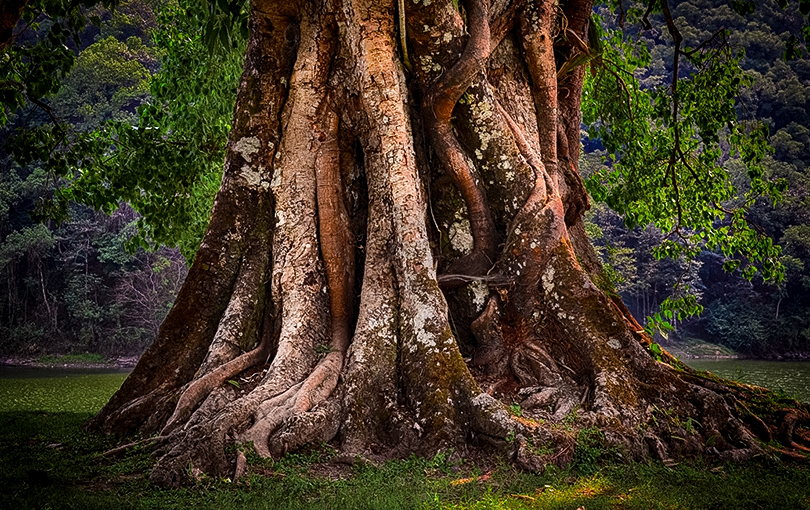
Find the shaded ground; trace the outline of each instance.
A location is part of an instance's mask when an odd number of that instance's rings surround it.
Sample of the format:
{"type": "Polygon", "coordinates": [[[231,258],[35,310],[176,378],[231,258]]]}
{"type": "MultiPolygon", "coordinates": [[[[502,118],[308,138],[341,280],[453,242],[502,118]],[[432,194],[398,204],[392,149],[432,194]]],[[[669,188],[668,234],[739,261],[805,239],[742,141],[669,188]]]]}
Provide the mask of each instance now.
{"type": "Polygon", "coordinates": [[[78,432],[78,424],[90,415],[34,413],[0,413],[0,463],[11,468],[0,471],[0,494],[5,508],[217,508],[271,508],[282,509],[305,508],[545,508],[645,508],[810,508],[810,474],[805,468],[789,468],[772,459],[761,459],[742,465],[680,465],[669,468],[657,463],[626,466],[605,462],[600,452],[580,450],[576,467],[565,471],[550,469],[544,476],[517,472],[503,460],[485,469],[471,466],[449,453],[430,459],[414,458],[386,463],[381,466],[335,462],[328,447],[250,466],[249,475],[239,484],[204,478],[191,487],[168,491],[150,485],[146,476],[153,460],[146,454],[136,452],[115,460],[97,455],[111,444],[108,440],[78,432]]]}
{"type": "Polygon", "coordinates": [[[158,508],[233,509],[271,508],[276,509],[317,508],[363,509],[398,508],[506,509],[593,509],[738,508],[810,508],[810,472],[804,467],[791,467],[774,458],[762,457],[741,465],[696,463],[667,467],[658,462],[624,465],[616,452],[600,448],[597,434],[587,437],[579,433],[574,465],[565,471],[551,467],[542,475],[519,472],[508,464],[505,453],[476,464],[449,451],[430,459],[413,458],[376,465],[337,458],[327,445],[274,461],[251,458],[247,476],[238,483],[202,477],[192,486],[176,490],[161,489],[148,482],[148,472],[154,461],[149,454],[137,448],[117,458],[100,454],[115,446],[114,440],[81,432],[80,425],[91,413],[15,412],[4,411],[0,413],[0,499],[2,508],[154,509],[158,508]]]}

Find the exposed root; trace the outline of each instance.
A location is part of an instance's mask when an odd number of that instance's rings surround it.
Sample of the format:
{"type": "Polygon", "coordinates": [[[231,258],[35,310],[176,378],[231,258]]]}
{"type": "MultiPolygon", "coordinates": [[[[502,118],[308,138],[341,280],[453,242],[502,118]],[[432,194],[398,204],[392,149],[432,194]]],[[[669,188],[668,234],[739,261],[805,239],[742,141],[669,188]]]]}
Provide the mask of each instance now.
{"type": "MultiPolygon", "coordinates": [[[[488,280],[487,273],[494,267],[494,260],[488,256],[483,251],[479,250],[474,247],[471,253],[462,256],[453,261],[447,269],[445,274],[440,275],[437,280],[441,289],[447,291],[459,288],[473,281],[488,280]]],[[[492,279],[500,278],[496,276],[492,279]]]]}
{"type": "Polygon", "coordinates": [[[490,22],[490,48],[494,49],[501,43],[504,38],[514,27],[517,12],[524,8],[526,0],[515,0],[506,2],[492,1],[490,7],[490,14],[489,18],[490,22]]]}
{"type": "Polygon", "coordinates": [[[539,132],[538,132],[540,156],[548,172],[556,179],[557,173],[557,144],[556,137],[559,114],[557,102],[557,70],[554,56],[553,39],[554,25],[556,18],[555,11],[556,3],[552,0],[543,0],[535,2],[529,2],[526,8],[521,11],[520,22],[520,38],[523,48],[524,58],[532,79],[532,91],[539,132]]]}
{"type": "Polygon", "coordinates": [[[780,442],[785,446],[789,448],[794,446],[793,439],[793,434],[796,426],[799,420],[799,415],[794,411],[792,411],[787,413],[780,426],[778,436],[780,442]]]}
{"type": "MultiPolygon", "coordinates": [[[[354,283],[355,267],[354,238],[349,225],[349,216],[346,209],[340,173],[338,137],[338,116],[329,109],[324,116],[324,126],[320,137],[322,142],[315,162],[316,170],[319,234],[321,253],[326,271],[329,290],[332,331],[331,349],[341,352],[340,364],[349,344],[350,323],[354,302],[354,283]]],[[[341,369],[339,363],[334,369],[336,373],[341,369]]]]}
{"type": "Polygon", "coordinates": [[[167,436],[160,435],[128,443],[104,452],[100,454],[100,456],[107,457],[114,457],[125,454],[129,449],[142,446],[151,449],[167,442],[167,436]]]}
{"type": "Polygon", "coordinates": [[[323,115],[324,121],[319,138],[321,142],[316,161],[317,196],[321,252],[326,270],[329,290],[332,334],[328,352],[304,381],[280,395],[262,404],[254,423],[242,436],[242,441],[252,441],[258,454],[265,457],[279,452],[279,446],[272,451],[267,439],[284,423],[284,429],[274,444],[279,445],[282,453],[293,443],[296,447],[309,441],[312,434],[319,437],[327,428],[333,437],[337,430],[334,406],[329,405],[317,411],[309,412],[315,407],[325,402],[335,389],[349,343],[349,321],[353,303],[354,259],[353,239],[348,224],[349,218],[345,208],[339,169],[338,116],[328,109],[323,115]],[[306,428],[300,425],[304,422],[310,423],[306,428]]]}
{"type": "MultiPolygon", "coordinates": [[[[240,442],[252,442],[257,453],[263,457],[268,457],[274,454],[284,453],[272,449],[268,443],[269,437],[283,425],[287,432],[285,438],[296,436],[288,430],[292,424],[313,409],[327,400],[337,386],[339,373],[342,366],[344,356],[342,352],[332,351],[326,355],[305,380],[281,394],[263,402],[255,413],[254,424],[240,436],[240,442]]],[[[330,416],[334,418],[334,409],[330,409],[330,416]]],[[[324,420],[315,420],[325,425],[324,420]]],[[[335,425],[335,434],[338,426],[335,425]]]]}
{"type": "Polygon", "coordinates": [[[539,207],[545,207],[555,187],[547,170],[541,159],[525,138],[523,131],[500,104],[501,103],[496,101],[496,105],[500,114],[508,125],[516,144],[522,155],[535,172],[535,180],[533,190],[520,210],[529,210],[539,207]]]}
{"type": "Polygon", "coordinates": [[[252,367],[265,362],[270,350],[270,343],[267,339],[254,349],[220,366],[211,372],[191,383],[181,395],[173,413],[159,435],[167,435],[188,419],[196,406],[210,394],[212,390],[239,374],[252,367]]]}
{"type": "Polygon", "coordinates": [[[286,420],[283,427],[275,434],[270,437],[268,442],[270,451],[276,456],[280,456],[289,451],[293,451],[307,444],[322,444],[335,437],[340,426],[340,418],[341,406],[337,400],[329,400],[307,412],[295,414],[286,420]]]}
{"type": "Polygon", "coordinates": [[[197,372],[197,378],[204,377],[235,358],[258,343],[258,339],[265,299],[265,285],[270,259],[270,254],[267,248],[269,241],[269,222],[271,214],[269,197],[265,195],[260,198],[257,210],[256,226],[248,244],[247,252],[241,266],[229,303],[220,321],[206,357],[197,372]]]}
{"type": "Polygon", "coordinates": [[[241,450],[237,450],[236,465],[234,470],[233,481],[234,483],[244,476],[247,471],[247,460],[245,454],[241,450]]]}
{"type": "Polygon", "coordinates": [[[554,434],[534,435],[527,438],[521,434],[517,435],[514,439],[512,451],[513,461],[518,468],[531,472],[543,472],[547,466],[552,465],[563,468],[569,465],[573,459],[576,446],[573,434],[558,433],[554,434]]]}
{"type": "MultiPolygon", "coordinates": [[[[255,193],[267,193],[261,215],[240,228],[251,230],[226,265],[215,313],[194,331],[194,365],[179,379],[150,383],[148,392],[115,405],[113,422],[164,432],[148,442],[162,453],[151,479],[163,485],[179,485],[187,472],[242,477],[248,468],[240,443],[252,443],[259,456],[277,456],[308,443],[338,439],[344,455],[423,452],[481,442],[509,452],[517,466],[534,471],[572,461],[577,431],[599,426],[610,445],[621,445],[634,458],[654,457],[669,463],[694,454],[739,461],[763,452],[759,440],[779,439],[788,453],[800,455],[810,444],[807,407],[762,404],[741,388],[654,360],[644,349],[650,342],[622,304],[593,284],[600,262],[586,250],[580,215],[587,203],[576,169],[572,118],[560,118],[553,48],[554,1],[540,0],[525,9],[520,21],[526,62],[521,62],[515,38],[504,40],[500,58],[516,66],[486,67],[492,40],[500,41],[513,21],[503,20],[490,32],[486,0],[467,1],[470,36],[464,48],[464,22],[450,0],[408,3],[408,37],[416,38],[414,71],[422,80],[424,107],[422,125],[410,102],[412,90],[399,64],[396,29],[390,7],[373,0],[345,0],[338,5],[273,6],[293,10],[262,21],[264,30],[276,22],[297,53],[283,113],[284,134],[270,150],[271,133],[262,133],[264,162],[255,193]],[[427,207],[412,130],[426,133],[464,201],[472,230],[473,252],[447,264],[451,273],[438,277],[425,219],[427,207]],[[481,282],[466,323],[478,341],[469,370],[451,329],[442,288],[471,282],[481,282]],[[346,203],[350,197],[369,217],[352,223],[346,203]],[[239,389],[223,383],[248,369],[254,375],[239,389]],[[356,304],[355,260],[363,260],[360,300],[356,304]],[[507,91],[490,87],[499,74],[515,82],[507,91]],[[342,181],[341,170],[363,184],[354,188],[342,181]],[[477,170],[469,155],[479,148],[481,164],[477,170]],[[419,15],[436,26],[413,26],[419,15]],[[454,108],[462,119],[451,125],[454,108]],[[456,105],[466,90],[469,101],[456,105]],[[427,66],[428,56],[443,60],[427,66]],[[504,403],[520,404],[520,413],[504,403]]],[[[244,155],[228,164],[245,164],[246,176],[232,171],[228,185],[255,177],[244,155]]],[[[270,106],[243,98],[239,106],[253,112],[270,106]]],[[[522,3],[496,0],[493,8],[506,13],[522,3]]],[[[254,141],[233,140],[231,151],[253,147],[254,141]]],[[[277,57],[273,52],[256,52],[266,65],[277,57]]],[[[246,70],[246,88],[262,71],[246,70]]],[[[135,445],[129,444],[107,453],[114,456],[135,445]]],[[[253,6],[250,16],[270,16],[253,6]]],[[[454,212],[463,208],[454,198],[454,212]]]]}
{"type": "Polygon", "coordinates": [[[473,366],[481,368],[487,375],[501,377],[506,375],[508,360],[508,354],[505,347],[502,330],[500,324],[501,309],[498,297],[490,295],[484,310],[480,316],[471,323],[471,330],[478,342],[472,361],[473,366]]]}
{"type": "Polygon", "coordinates": [[[590,207],[589,196],[585,188],[584,183],[577,170],[574,162],[571,158],[571,154],[564,126],[560,124],[557,131],[557,143],[558,159],[565,187],[562,193],[563,202],[565,207],[565,222],[567,226],[574,225],[590,207]]]}
{"type": "MultiPolygon", "coordinates": [[[[490,53],[490,37],[487,2],[483,0],[473,0],[468,7],[470,37],[460,58],[448,72],[435,81],[424,94],[424,121],[427,132],[448,174],[464,200],[466,206],[473,238],[473,252],[460,259],[449,269],[449,273],[460,273],[479,276],[485,275],[493,265],[496,257],[497,248],[495,227],[482,182],[474,177],[474,165],[466,155],[454,133],[451,123],[452,112],[459,99],[482,69],[490,53]]],[[[443,283],[444,288],[460,287],[465,282],[454,279],[443,283]]]]}

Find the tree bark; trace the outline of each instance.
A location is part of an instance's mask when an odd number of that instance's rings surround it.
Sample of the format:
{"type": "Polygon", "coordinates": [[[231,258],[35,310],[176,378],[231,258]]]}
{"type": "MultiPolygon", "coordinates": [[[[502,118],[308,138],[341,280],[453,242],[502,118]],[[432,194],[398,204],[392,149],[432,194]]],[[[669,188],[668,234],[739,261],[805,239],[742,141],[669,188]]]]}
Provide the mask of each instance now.
{"type": "MultiPolygon", "coordinates": [[[[769,425],[745,406],[755,389],[724,384],[688,369],[665,353],[659,361],[647,350],[651,342],[619,298],[594,284],[604,280],[600,262],[585,234],[582,217],[589,201],[578,172],[580,108],[584,68],[559,77],[557,70],[587,42],[590,0],[468,0],[459,7],[452,0],[406,1],[402,12],[394,4],[372,0],[314,0],[305,4],[253,0],[250,13],[250,36],[221,187],[204,241],[175,304],[156,339],[122,387],[89,425],[111,434],[161,434],[161,455],[151,479],[167,486],[181,483],[189,467],[226,477],[245,470],[230,446],[250,443],[261,456],[279,455],[308,443],[334,440],[345,453],[394,455],[498,443],[515,436],[515,462],[531,470],[570,458],[572,436],[553,424],[569,419],[576,427],[601,426],[609,440],[636,457],[706,454],[737,460],[757,453],[769,425]],[[540,441],[556,452],[546,457],[531,450],[540,441]],[[407,42],[412,69],[402,66],[403,40],[407,42]],[[520,403],[522,418],[508,413],[509,403],[520,403]]],[[[786,445],[808,416],[803,407],[780,432],[786,445]]]]}
{"type": "Polygon", "coordinates": [[[0,55],[5,50],[6,46],[12,42],[14,35],[13,31],[20,19],[23,11],[29,0],[9,0],[4,2],[0,6],[0,55]]]}

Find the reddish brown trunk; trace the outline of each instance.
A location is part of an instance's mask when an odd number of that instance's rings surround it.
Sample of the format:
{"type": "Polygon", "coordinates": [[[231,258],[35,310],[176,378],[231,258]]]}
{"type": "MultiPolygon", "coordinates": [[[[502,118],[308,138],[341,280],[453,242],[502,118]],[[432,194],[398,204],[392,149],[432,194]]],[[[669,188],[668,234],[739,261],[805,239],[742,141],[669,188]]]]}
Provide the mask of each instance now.
{"type": "Polygon", "coordinates": [[[4,51],[5,47],[12,42],[14,35],[14,29],[21,17],[23,11],[30,0],[5,0],[0,7],[0,54],[4,51]]]}
{"type": "MultiPolygon", "coordinates": [[[[651,343],[618,298],[597,288],[603,271],[581,223],[589,202],[577,170],[583,67],[558,77],[563,61],[586,49],[590,1],[501,1],[468,0],[461,13],[452,0],[407,1],[403,12],[375,0],[338,0],[298,4],[254,0],[251,10],[251,34],[223,181],[207,235],[177,302],[153,344],[129,379],[91,424],[108,432],[161,432],[162,456],[151,476],[157,483],[179,484],[188,467],[227,476],[244,472],[244,463],[225,455],[229,445],[251,443],[260,455],[278,455],[309,442],[335,441],[347,454],[427,452],[449,445],[465,450],[469,436],[496,443],[514,435],[517,463],[532,470],[570,457],[570,437],[553,425],[576,411],[577,426],[601,425],[610,439],[638,457],[704,453],[706,438],[718,437],[714,452],[727,459],[749,456],[760,448],[748,429],[769,430],[741,403],[747,389],[714,383],[673,362],[660,364],[644,349],[651,343]],[[549,458],[532,451],[529,439],[557,446],[549,458]],[[704,428],[689,434],[677,429],[687,419],[698,419],[704,428]],[[400,65],[401,40],[407,41],[413,71],[400,65]],[[520,402],[525,419],[512,417],[502,402],[520,402]]],[[[810,415],[802,409],[782,431],[786,445],[810,415]]]]}
{"type": "Polygon", "coordinates": [[[273,217],[268,201],[259,199],[262,182],[270,182],[272,165],[280,139],[280,116],[287,91],[284,81],[289,79],[296,53],[297,27],[291,20],[275,13],[271,16],[263,13],[254,5],[251,18],[252,35],[245,58],[245,68],[239,90],[222,185],[214,204],[209,227],[183,286],[155,341],[140,359],[138,365],[119,390],[90,424],[108,432],[129,433],[143,427],[143,415],[156,417],[146,430],[153,432],[163,427],[159,421],[167,417],[151,414],[160,402],[190,380],[201,364],[228,304],[252,227],[260,216],[273,217]]]}

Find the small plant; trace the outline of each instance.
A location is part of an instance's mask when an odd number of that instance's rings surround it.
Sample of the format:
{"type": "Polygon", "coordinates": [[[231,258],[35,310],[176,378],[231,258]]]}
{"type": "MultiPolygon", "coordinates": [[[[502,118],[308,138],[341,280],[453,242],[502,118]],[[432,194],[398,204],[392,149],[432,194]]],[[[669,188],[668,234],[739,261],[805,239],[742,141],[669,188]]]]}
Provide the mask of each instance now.
{"type": "Polygon", "coordinates": [[[575,407],[564,417],[562,421],[563,427],[566,432],[571,432],[574,424],[578,417],[578,409],[579,408],[575,407]]]}
{"type": "Polygon", "coordinates": [[[521,407],[519,403],[513,402],[514,403],[510,404],[509,409],[510,413],[518,417],[523,417],[523,415],[521,407]]]}
{"type": "Polygon", "coordinates": [[[575,448],[573,464],[582,474],[591,474],[597,471],[601,463],[615,456],[616,452],[612,448],[608,448],[604,433],[595,427],[589,427],[579,431],[575,448]]]}
{"type": "Polygon", "coordinates": [[[527,446],[530,451],[535,455],[543,457],[551,456],[554,452],[553,447],[549,444],[544,444],[537,447],[534,443],[533,438],[527,438],[527,446]]]}
{"type": "Polygon", "coordinates": [[[649,345],[648,349],[651,354],[656,361],[663,361],[663,350],[659,344],[654,342],[649,345]]]}
{"type": "Polygon", "coordinates": [[[332,348],[330,345],[326,344],[319,344],[314,347],[314,352],[320,356],[321,356],[325,355],[331,352],[332,352],[332,348]]]}

